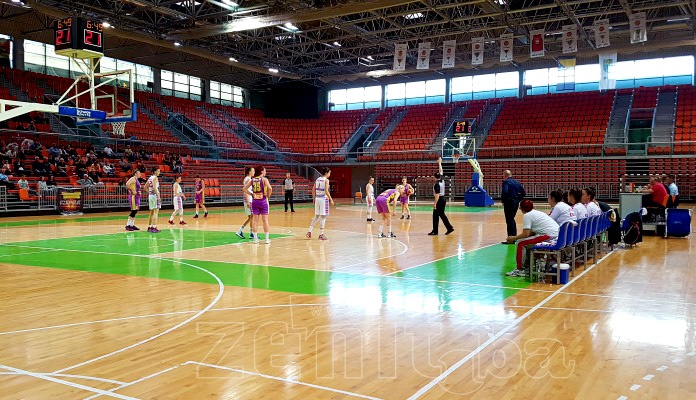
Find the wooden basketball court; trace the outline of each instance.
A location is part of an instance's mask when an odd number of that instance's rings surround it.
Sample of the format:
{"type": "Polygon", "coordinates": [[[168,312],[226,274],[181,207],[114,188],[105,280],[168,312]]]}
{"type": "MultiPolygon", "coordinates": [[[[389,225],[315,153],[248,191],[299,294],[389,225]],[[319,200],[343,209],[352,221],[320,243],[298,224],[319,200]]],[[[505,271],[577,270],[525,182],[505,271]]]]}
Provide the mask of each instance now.
{"type": "MultiPolygon", "coordinates": [[[[271,209],[272,243],[254,245],[233,235],[244,218],[240,208],[212,209],[209,218],[194,220],[188,214],[186,227],[168,227],[165,216],[160,218],[160,234],[124,231],[126,213],[95,214],[78,217],[36,217],[4,218],[0,225],[0,290],[2,301],[0,324],[0,397],[4,399],[150,398],[167,399],[320,399],[328,398],[433,399],[677,399],[696,398],[696,283],[693,254],[696,248],[689,239],[648,238],[635,249],[618,249],[593,266],[581,268],[567,286],[540,284],[503,275],[514,267],[514,246],[499,245],[505,228],[502,210],[450,207],[449,216],[456,230],[451,236],[429,237],[431,214],[429,205],[417,206],[411,221],[394,221],[395,239],[376,239],[378,223],[366,224],[364,207],[345,204],[333,209],[327,224],[327,243],[304,238],[314,208],[302,204],[293,215],[276,206],[271,209]]],[[[140,215],[136,224],[144,228],[146,216],[140,215]]]]}

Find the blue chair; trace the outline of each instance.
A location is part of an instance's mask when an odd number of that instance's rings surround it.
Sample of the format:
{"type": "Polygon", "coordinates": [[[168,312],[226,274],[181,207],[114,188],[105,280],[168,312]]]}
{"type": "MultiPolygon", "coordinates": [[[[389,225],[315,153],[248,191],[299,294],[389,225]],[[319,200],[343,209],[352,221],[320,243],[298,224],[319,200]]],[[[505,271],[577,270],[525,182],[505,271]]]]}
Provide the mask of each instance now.
{"type": "Polygon", "coordinates": [[[557,266],[555,273],[547,273],[544,266],[543,271],[537,269],[535,261],[536,259],[536,255],[555,255],[558,264],[561,264],[563,250],[567,248],[570,229],[572,222],[567,222],[559,227],[559,233],[558,237],[553,245],[536,245],[531,248],[531,253],[529,258],[530,266],[530,278],[533,282],[539,279],[539,277],[552,276],[556,276],[556,283],[560,282],[560,267],[557,266]]]}

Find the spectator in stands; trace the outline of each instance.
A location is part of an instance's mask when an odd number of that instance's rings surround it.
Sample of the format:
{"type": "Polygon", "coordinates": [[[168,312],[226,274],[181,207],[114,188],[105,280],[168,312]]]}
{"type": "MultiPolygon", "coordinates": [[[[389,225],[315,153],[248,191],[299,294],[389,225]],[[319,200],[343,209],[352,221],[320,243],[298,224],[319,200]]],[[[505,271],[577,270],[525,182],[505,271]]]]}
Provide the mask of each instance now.
{"type": "Polygon", "coordinates": [[[131,150],[130,145],[127,145],[125,150],[124,151],[124,156],[128,161],[133,162],[134,162],[136,158],[134,153],[132,149],[131,150]]]}
{"type": "Polygon", "coordinates": [[[66,149],[65,146],[61,146],[60,149],[60,155],[64,157],[70,156],[66,149]]]}
{"type": "Polygon", "coordinates": [[[588,213],[588,217],[598,216],[602,213],[600,208],[598,204],[596,203],[595,198],[595,193],[594,189],[588,187],[583,189],[582,188],[581,196],[581,200],[583,204],[586,208],[588,213]]]}
{"type": "Polygon", "coordinates": [[[98,183],[102,174],[102,173],[97,163],[90,165],[87,169],[88,176],[96,183],[98,183]]]}
{"type": "Polygon", "coordinates": [[[68,167],[63,157],[62,157],[55,163],[56,169],[55,173],[62,177],[66,177],[67,175],[67,169],[68,167]]]}
{"type": "Polygon", "coordinates": [[[46,177],[45,176],[41,176],[40,179],[37,184],[38,192],[40,194],[43,192],[48,190],[48,186],[46,181],[46,177]]]}
{"type": "Polygon", "coordinates": [[[174,173],[181,174],[183,173],[183,165],[181,161],[177,161],[172,170],[174,173]]]}
{"type": "Polygon", "coordinates": [[[30,121],[27,127],[27,130],[30,131],[36,132],[37,130],[37,128],[34,122],[35,121],[30,121]]]}
{"type": "Polygon", "coordinates": [[[548,198],[548,202],[552,209],[549,215],[559,226],[568,221],[577,221],[574,213],[572,207],[562,201],[563,197],[563,193],[559,190],[550,192],[548,198]]]}
{"type": "Polygon", "coordinates": [[[4,168],[0,170],[0,182],[9,182],[9,178],[7,174],[10,172],[6,171],[8,170],[4,168]]]}
{"type": "Polygon", "coordinates": [[[54,158],[58,157],[61,155],[61,151],[54,143],[48,150],[49,155],[54,158]]]}
{"type": "Polygon", "coordinates": [[[503,204],[507,228],[507,236],[513,236],[517,235],[517,228],[515,218],[521,200],[527,195],[523,187],[519,182],[512,178],[512,174],[510,170],[505,170],[503,174],[503,178],[501,198],[503,204]]]}
{"type": "Polygon", "coordinates": [[[659,177],[654,176],[650,178],[650,183],[643,191],[644,194],[643,199],[643,207],[660,208],[664,208],[666,204],[667,197],[668,197],[666,188],[662,183],[659,177]]]}
{"type": "Polygon", "coordinates": [[[150,154],[143,148],[141,148],[138,153],[139,157],[143,160],[149,160],[150,158],[150,154]]]}
{"type": "Polygon", "coordinates": [[[32,139],[26,138],[22,141],[20,148],[26,151],[32,149],[34,142],[32,139]]]}
{"type": "Polygon", "coordinates": [[[16,159],[14,160],[12,169],[16,174],[24,173],[24,167],[22,161],[18,159],[16,159]]]}
{"type": "Polygon", "coordinates": [[[114,170],[115,170],[113,165],[105,162],[102,168],[104,174],[110,177],[113,177],[115,174],[114,170]]]}
{"type": "Polygon", "coordinates": [[[46,183],[48,187],[56,187],[57,185],[57,183],[53,174],[49,174],[48,178],[46,183]]]}
{"type": "Polygon", "coordinates": [[[50,168],[48,166],[44,161],[43,158],[40,158],[37,156],[32,164],[32,170],[35,176],[46,176],[50,172],[50,168]]]}
{"type": "Polygon", "coordinates": [[[87,160],[85,157],[81,157],[76,163],[75,166],[76,170],[76,174],[79,176],[83,176],[83,175],[87,174],[87,167],[88,169],[87,160]]]}
{"type": "Polygon", "coordinates": [[[122,158],[120,162],[119,163],[119,169],[120,167],[123,172],[128,172],[131,170],[131,166],[130,164],[126,158],[122,158]]]}
{"type": "Polygon", "coordinates": [[[108,158],[115,158],[116,155],[112,148],[107,144],[104,148],[103,150],[103,154],[108,158]]]}
{"type": "Polygon", "coordinates": [[[97,184],[86,174],[84,174],[82,178],[76,182],[82,187],[85,188],[93,187],[97,184]]]}
{"type": "Polygon", "coordinates": [[[517,243],[516,269],[506,274],[514,277],[527,275],[525,268],[526,253],[527,247],[547,241],[555,240],[558,236],[559,230],[559,225],[549,216],[544,213],[534,209],[533,204],[530,200],[524,200],[520,202],[520,209],[524,215],[523,220],[523,232],[515,236],[511,236],[507,238],[507,243],[517,243]]]}
{"type": "Polygon", "coordinates": [[[573,206],[573,211],[575,215],[577,220],[583,219],[588,217],[587,208],[583,204],[581,200],[582,198],[582,191],[578,189],[571,189],[568,196],[569,205],[573,206]]]}
{"type": "Polygon", "coordinates": [[[28,194],[36,195],[36,191],[31,189],[30,190],[29,184],[24,175],[22,175],[18,181],[16,186],[20,189],[24,189],[28,191],[30,193],[28,194]]]}
{"type": "Polygon", "coordinates": [[[68,146],[66,150],[66,151],[69,157],[73,159],[74,160],[78,158],[78,154],[76,150],[69,145],[68,146]]]}

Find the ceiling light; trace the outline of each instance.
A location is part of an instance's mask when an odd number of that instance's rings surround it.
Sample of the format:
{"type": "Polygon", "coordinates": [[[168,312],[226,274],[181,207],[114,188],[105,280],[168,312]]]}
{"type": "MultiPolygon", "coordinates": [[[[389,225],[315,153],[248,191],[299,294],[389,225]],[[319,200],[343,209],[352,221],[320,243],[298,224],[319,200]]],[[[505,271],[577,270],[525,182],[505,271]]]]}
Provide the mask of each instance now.
{"type": "Polygon", "coordinates": [[[238,62],[238,60],[236,58],[232,57],[231,58],[230,56],[229,61],[234,62],[238,62]]]}
{"type": "Polygon", "coordinates": [[[274,37],[276,41],[281,41],[286,40],[292,38],[292,36],[288,35],[279,35],[274,37]]]}
{"type": "Polygon", "coordinates": [[[339,42],[335,41],[334,40],[333,45],[337,47],[341,47],[341,44],[339,42]]]}
{"type": "Polygon", "coordinates": [[[234,7],[238,7],[238,3],[235,2],[230,0],[222,0],[222,4],[223,3],[230,6],[234,7]]]}
{"type": "Polygon", "coordinates": [[[268,68],[268,71],[272,73],[278,73],[279,71],[278,69],[274,68],[268,68]]]}
{"type": "Polygon", "coordinates": [[[496,2],[500,5],[505,5],[505,0],[496,0],[496,2]]]}
{"type": "Polygon", "coordinates": [[[404,16],[405,18],[411,20],[409,19],[414,19],[421,18],[424,16],[423,13],[419,12],[415,12],[417,13],[408,14],[404,16]]]}
{"type": "Polygon", "coordinates": [[[299,30],[299,28],[290,22],[288,22],[284,24],[285,27],[290,30],[295,31],[299,30]]]}
{"type": "Polygon", "coordinates": [[[367,59],[371,61],[374,61],[374,58],[371,56],[367,56],[367,59]]]}
{"type": "Polygon", "coordinates": [[[21,0],[12,0],[13,3],[21,3],[21,0]]]}
{"type": "Polygon", "coordinates": [[[181,43],[177,41],[178,42],[174,42],[174,46],[179,47],[182,45],[181,43]]]}
{"type": "Polygon", "coordinates": [[[668,19],[667,22],[675,22],[688,20],[691,18],[687,17],[678,17],[680,18],[668,19]]]}
{"type": "Polygon", "coordinates": [[[201,3],[197,1],[193,0],[187,0],[175,3],[180,6],[189,7],[192,3],[194,6],[198,6],[202,4],[201,3]]]}
{"type": "Polygon", "coordinates": [[[110,28],[112,26],[108,21],[104,21],[102,24],[103,27],[106,28],[110,28]]]}

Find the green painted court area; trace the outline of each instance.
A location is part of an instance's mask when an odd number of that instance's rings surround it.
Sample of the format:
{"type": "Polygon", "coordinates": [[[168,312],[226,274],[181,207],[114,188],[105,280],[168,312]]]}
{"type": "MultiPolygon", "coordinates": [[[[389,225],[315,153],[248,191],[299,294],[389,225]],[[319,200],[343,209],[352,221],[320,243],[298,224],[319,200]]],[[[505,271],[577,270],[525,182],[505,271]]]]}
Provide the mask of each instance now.
{"type": "MultiPolygon", "coordinates": [[[[530,285],[526,279],[505,277],[504,273],[514,266],[514,246],[496,245],[473,250],[386,276],[353,274],[349,273],[246,264],[237,262],[214,262],[198,260],[179,260],[154,256],[161,253],[226,245],[254,246],[228,232],[173,229],[154,235],[143,232],[135,232],[22,242],[0,245],[0,262],[21,265],[211,284],[217,284],[214,274],[226,286],[240,287],[325,296],[358,291],[363,295],[385,304],[390,299],[419,294],[427,298],[437,298],[440,310],[448,310],[453,302],[463,301],[469,304],[496,304],[530,285]]],[[[271,235],[276,240],[288,235],[271,235]]]]}

